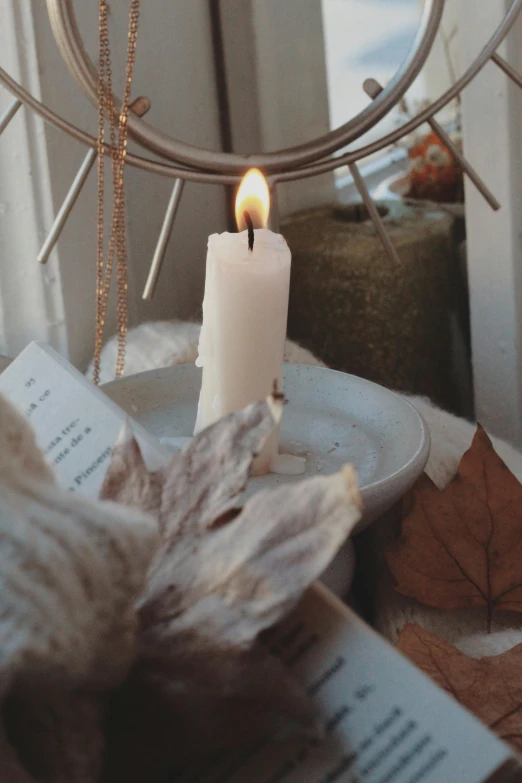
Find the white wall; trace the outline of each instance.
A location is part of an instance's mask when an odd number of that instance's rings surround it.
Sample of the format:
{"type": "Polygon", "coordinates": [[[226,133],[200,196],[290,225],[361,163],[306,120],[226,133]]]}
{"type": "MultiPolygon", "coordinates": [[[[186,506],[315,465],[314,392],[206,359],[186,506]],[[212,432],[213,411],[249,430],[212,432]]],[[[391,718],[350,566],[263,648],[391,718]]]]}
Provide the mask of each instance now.
{"type": "MultiPolygon", "coordinates": [[[[489,63],[463,94],[464,149],[502,205],[500,212],[493,212],[471,184],[466,183],[466,213],[468,237],[468,266],[470,293],[473,362],[476,412],[478,419],[494,433],[522,446],[522,94],[494,64],[489,63]]],[[[474,4],[474,13],[470,14],[468,0],[461,0],[460,15],[461,66],[466,66],[486,42],[511,4],[511,0],[495,0],[474,4]]],[[[498,52],[522,72],[522,18],[519,18],[507,41],[498,52]]]]}
{"type": "MultiPolygon", "coordinates": [[[[434,43],[431,53],[424,67],[422,75],[426,96],[432,101],[436,99],[453,84],[454,78],[446,55],[442,33],[439,33],[434,43]]],[[[446,0],[442,22],[443,30],[448,37],[455,28],[460,29],[459,10],[460,0],[446,0]]],[[[459,63],[459,35],[453,37],[449,46],[451,55],[451,61],[458,75],[459,63]]],[[[468,16],[469,22],[469,14],[470,2],[467,0],[468,16]]],[[[480,7],[480,2],[473,5],[474,9],[480,7]]],[[[424,0],[419,0],[420,5],[424,5],[424,0]]]]}
{"type": "MultiPolygon", "coordinates": [[[[220,0],[230,101],[233,143],[235,152],[271,151],[300,144],[328,132],[330,128],[321,0],[236,0],[220,0]]],[[[282,215],[336,200],[333,175],[328,175],[278,186],[278,205],[282,215]]]]}
{"type": "MultiPolygon", "coordinates": [[[[30,149],[20,145],[19,134],[26,123],[18,116],[3,136],[0,145],[1,202],[0,232],[3,236],[1,266],[5,325],[0,353],[16,354],[31,338],[49,340],[82,367],[92,354],[94,315],[96,174],[94,170],[65,230],[57,252],[45,271],[38,267],[35,256],[87,150],[69,138],[29,117],[35,140],[30,149]],[[28,210],[32,198],[35,202],[32,214],[14,224],[12,216],[28,210]],[[18,316],[11,307],[14,295],[25,302],[18,316]],[[52,310],[46,300],[50,297],[56,300],[52,310]],[[37,193],[34,182],[44,182],[37,193]]],[[[158,127],[199,145],[219,149],[220,141],[207,0],[156,0],[142,4],[134,94],[149,95],[153,106],[147,118],[158,127]]],[[[155,299],[152,303],[141,302],[141,293],[173,182],[127,168],[127,191],[131,321],[195,315],[202,299],[206,240],[208,234],[226,226],[225,199],[221,188],[187,184],[155,299]]],[[[0,11],[0,48],[3,66],[52,107],[82,127],[95,133],[97,112],[79,90],[61,60],[52,38],[44,2],[21,3],[17,0],[5,0],[0,11]]],[[[115,74],[123,72],[128,2],[111,0],[115,74]]],[[[96,58],[96,3],[75,2],[80,26],[92,57],[96,58]]]]}
{"type": "MultiPolygon", "coordinates": [[[[42,123],[22,107],[0,139],[0,353],[13,356],[35,337],[52,342],[61,350],[66,350],[63,305],[57,262],[54,258],[46,269],[35,263],[39,245],[43,238],[46,224],[52,219],[52,209],[49,202],[50,182],[48,174],[46,142],[42,123]]],[[[2,64],[19,80],[38,96],[39,92],[39,81],[34,52],[32,16],[27,4],[4,2],[0,7],[0,48],[2,64]]],[[[12,96],[0,89],[0,114],[12,103],[12,96]]]]}

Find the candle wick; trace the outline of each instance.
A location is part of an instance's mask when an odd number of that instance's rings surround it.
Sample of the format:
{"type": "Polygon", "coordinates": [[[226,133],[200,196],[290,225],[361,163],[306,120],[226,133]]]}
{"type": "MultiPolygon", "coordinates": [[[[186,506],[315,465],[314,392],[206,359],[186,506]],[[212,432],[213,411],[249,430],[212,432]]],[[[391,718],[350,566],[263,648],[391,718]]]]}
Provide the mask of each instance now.
{"type": "Polygon", "coordinates": [[[287,401],[284,394],[280,389],[278,379],[274,379],[272,389],[272,398],[277,401],[281,401],[286,404],[287,401]]]}
{"type": "Polygon", "coordinates": [[[246,209],[243,213],[243,216],[247,225],[248,233],[248,247],[250,252],[254,251],[253,250],[254,242],[254,229],[252,220],[249,213],[246,209]]]}

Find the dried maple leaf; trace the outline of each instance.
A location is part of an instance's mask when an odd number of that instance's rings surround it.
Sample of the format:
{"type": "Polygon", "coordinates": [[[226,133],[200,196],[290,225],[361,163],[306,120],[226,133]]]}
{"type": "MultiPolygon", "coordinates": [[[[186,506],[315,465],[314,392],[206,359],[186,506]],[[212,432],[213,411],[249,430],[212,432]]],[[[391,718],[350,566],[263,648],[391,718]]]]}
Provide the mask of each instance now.
{"type": "Polygon", "coordinates": [[[317,709],[290,672],[256,641],[261,631],[284,617],[332,559],[360,517],[361,503],[354,472],[349,466],[337,475],[311,479],[252,496],[242,509],[240,503],[252,461],[281,417],[282,401],[273,397],[225,418],[195,437],[181,453],[175,455],[154,480],[159,496],[148,482],[146,467],[133,440],[125,437],[119,446],[115,464],[109,468],[103,495],[157,512],[163,540],[151,567],[144,592],[138,604],[140,627],[137,639],[138,659],[131,679],[115,699],[111,713],[112,769],[127,780],[137,779],[146,768],[149,777],[159,776],[167,762],[195,751],[200,755],[211,748],[239,744],[269,731],[282,736],[317,733],[317,709]],[[151,757],[156,765],[152,776],[151,757]]]}
{"type": "Polygon", "coordinates": [[[502,654],[477,660],[469,658],[447,642],[443,641],[414,624],[407,624],[398,638],[397,647],[442,688],[453,696],[464,706],[472,712],[500,737],[522,751],[522,643],[502,654]]]}
{"type": "Polygon", "coordinates": [[[431,607],[450,609],[478,606],[486,606],[488,630],[494,609],[522,611],[522,486],[496,453],[485,431],[479,424],[470,449],[464,454],[455,478],[441,492],[426,475],[421,476],[411,493],[412,508],[403,519],[401,536],[385,555],[396,582],[396,590],[431,607]]]}

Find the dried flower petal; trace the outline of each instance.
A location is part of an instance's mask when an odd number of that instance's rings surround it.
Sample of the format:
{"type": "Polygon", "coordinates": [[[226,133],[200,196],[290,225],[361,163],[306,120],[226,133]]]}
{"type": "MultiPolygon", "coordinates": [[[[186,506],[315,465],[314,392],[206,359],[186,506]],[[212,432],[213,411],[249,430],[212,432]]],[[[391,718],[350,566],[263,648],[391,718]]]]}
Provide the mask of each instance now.
{"type": "Polygon", "coordinates": [[[147,583],[140,606],[142,621],[140,648],[150,650],[159,645],[170,644],[169,638],[190,630],[221,645],[245,645],[253,642],[262,630],[276,623],[291,610],[304,591],[323,571],[360,518],[361,502],[353,469],[346,466],[341,474],[314,478],[257,494],[250,498],[241,514],[226,526],[208,532],[196,542],[190,537],[187,543],[182,539],[168,558],[156,563],[147,583]]]}
{"type": "MultiPolygon", "coordinates": [[[[307,587],[321,574],[360,518],[361,501],[353,469],[347,467],[337,475],[311,479],[253,495],[242,510],[238,505],[254,459],[282,416],[282,400],[272,397],[225,418],[196,436],[162,471],[159,516],[163,542],[155,557],[139,606],[138,659],[130,680],[114,699],[110,715],[113,741],[110,774],[127,781],[161,774],[173,760],[196,753],[201,756],[213,748],[242,743],[260,735],[317,735],[318,727],[316,708],[291,673],[257,642],[260,632],[281,620],[298,601],[307,587]]],[[[150,502],[145,466],[134,446],[126,439],[112,469],[109,494],[137,505],[150,502]],[[129,483],[136,481],[139,489],[125,488],[125,466],[130,467],[129,483]]]]}
{"type": "Polygon", "coordinates": [[[257,402],[217,422],[197,435],[180,453],[175,455],[166,469],[161,506],[162,527],[171,547],[177,539],[197,537],[220,516],[237,503],[240,495],[246,485],[253,458],[260,453],[266,440],[280,421],[283,407],[283,399],[270,397],[265,401],[257,402]]]}
{"type": "Polygon", "coordinates": [[[140,509],[147,512],[157,513],[161,503],[162,481],[162,473],[148,471],[139,446],[134,436],[128,421],[125,421],[117,441],[112,451],[111,460],[100,491],[100,498],[112,500],[127,506],[140,509]]]}

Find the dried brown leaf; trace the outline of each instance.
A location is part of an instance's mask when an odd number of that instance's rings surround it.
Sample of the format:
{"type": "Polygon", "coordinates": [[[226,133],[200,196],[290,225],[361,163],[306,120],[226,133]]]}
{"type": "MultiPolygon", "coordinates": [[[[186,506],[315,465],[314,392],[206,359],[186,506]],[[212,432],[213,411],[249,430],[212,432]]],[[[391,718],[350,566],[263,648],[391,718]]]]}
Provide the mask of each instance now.
{"type": "Polygon", "coordinates": [[[425,474],[419,480],[412,491],[411,509],[403,519],[402,535],[386,554],[387,561],[395,579],[398,591],[427,605],[443,609],[483,606],[487,609],[488,627],[495,607],[522,612],[522,486],[496,453],[485,431],[479,424],[471,446],[462,459],[456,476],[441,493],[425,474]]]}
{"type": "Polygon", "coordinates": [[[515,746],[518,751],[522,752],[522,643],[502,654],[477,660],[469,658],[447,642],[443,641],[414,624],[407,624],[398,638],[397,647],[442,688],[449,693],[487,725],[501,738],[515,746]]]}

